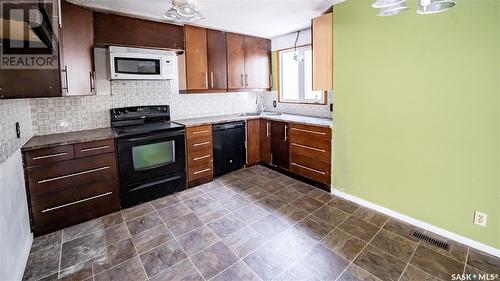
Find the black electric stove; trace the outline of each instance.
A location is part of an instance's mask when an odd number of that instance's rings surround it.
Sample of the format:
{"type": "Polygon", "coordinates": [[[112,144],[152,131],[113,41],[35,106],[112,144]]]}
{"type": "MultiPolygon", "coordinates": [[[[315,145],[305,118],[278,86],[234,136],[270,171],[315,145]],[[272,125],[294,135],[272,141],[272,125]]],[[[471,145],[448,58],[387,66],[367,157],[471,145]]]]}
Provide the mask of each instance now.
{"type": "Polygon", "coordinates": [[[170,111],[168,105],[158,105],[154,106],[146,106],[115,108],[110,110],[111,124],[117,136],[118,158],[122,199],[122,207],[127,207],[152,200],[172,193],[186,189],[185,132],[185,126],[170,121],[170,111]]]}

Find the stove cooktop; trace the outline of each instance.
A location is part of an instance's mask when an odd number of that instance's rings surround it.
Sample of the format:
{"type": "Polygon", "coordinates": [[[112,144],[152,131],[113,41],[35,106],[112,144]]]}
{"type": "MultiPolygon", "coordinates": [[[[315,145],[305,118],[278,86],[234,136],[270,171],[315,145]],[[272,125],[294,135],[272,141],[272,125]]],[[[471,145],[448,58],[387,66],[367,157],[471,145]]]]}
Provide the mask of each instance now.
{"type": "Polygon", "coordinates": [[[113,128],[118,137],[123,137],[127,136],[138,135],[157,132],[177,130],[184,129],[185,126],[171,121],[161,121],[163,122],[148,123],[137,125],[118,127],[113,128]]]}

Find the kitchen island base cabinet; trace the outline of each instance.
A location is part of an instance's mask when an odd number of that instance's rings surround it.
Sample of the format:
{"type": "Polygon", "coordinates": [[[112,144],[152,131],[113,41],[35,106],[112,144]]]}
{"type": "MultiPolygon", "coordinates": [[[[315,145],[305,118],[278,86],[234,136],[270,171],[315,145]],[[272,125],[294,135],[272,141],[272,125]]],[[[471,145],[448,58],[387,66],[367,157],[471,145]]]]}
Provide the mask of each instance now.
{"type": "Polygon", "coordinates": [[[45,234],[120,210],[120,198],[114,141],[112,138],[108,140],[91,142],[72,145],[57,146],[43,149],[25,151],[23,156],[27,181],[27,187],[28,199],[30,207],[32,230],[36,236],[45,234]],[[86,156],[90,150],[92,155],[86,156]],[[107,149],[98,150],[104,147],[107,149]]]}

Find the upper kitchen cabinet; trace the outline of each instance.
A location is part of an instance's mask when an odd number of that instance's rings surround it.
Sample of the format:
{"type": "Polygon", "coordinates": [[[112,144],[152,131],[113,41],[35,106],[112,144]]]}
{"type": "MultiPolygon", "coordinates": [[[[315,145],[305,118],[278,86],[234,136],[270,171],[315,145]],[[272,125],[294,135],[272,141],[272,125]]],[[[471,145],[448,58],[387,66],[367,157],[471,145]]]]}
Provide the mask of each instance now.
{"type": "Polygon", "coordinates": [[[227,54],[228,76],[228,90],[233,91],[264,90],[269,90],[271,87],[271,40],[237,34],[228,33],[227,38],[227,54]]]}
{"type": "Polygon", "coordinates": [[[226,39],[225,32],[187,25],[184,28],[185,46],[186,90],[181,92],[193,93],[200,92],[224,92],[227,88],[226,48],[226,39]]]}
{"type": "Polygon", "coordinates": [[[184,48],[183,35],[183,29],[181,26],[158,22],[139,19],[115,15],[99,13],[94,13],[94,36],[95,45],[101,46],[114,45],[149,48],[170,49],[180,50],[184,48]]]}
{"type": "Polygon", "coordinates": [[[95,94],[95,76],[93,64],[93,48],[94,44],[93,27],[93,15],[92,11],[77,6],[66,1],[62,1],[61,5],[62,13],[62,25],[61,29],[62,47],[60,51],[61,55],[62,85],[63,95],[71,96],[80,95],[90,95],[95,94]]]}
{"type": "Polygon", "coordinates": [[[328,13],[312,20],[312,32],[313,64],[313,91],[324,91],[333,89],[333,13],[328,13]]]}
{"type": "Polygon", "coordinates": [[[35,1],[26,2],[12,2],[2,3],[2,13],[0,17],[0,25],[2,29],[2,64],[0,68],[0,98],[22,98],[53,97],[61,95],[61,85],[59,67],[59,36],[58,23],[59,19],[57,2],[41,1],[39,6],[35,1]],[[42,16],[40,24],[29,21],[29,13],[37,10],[42,16]],[[9,10],[16,11],[10,14],[9,10]]]}

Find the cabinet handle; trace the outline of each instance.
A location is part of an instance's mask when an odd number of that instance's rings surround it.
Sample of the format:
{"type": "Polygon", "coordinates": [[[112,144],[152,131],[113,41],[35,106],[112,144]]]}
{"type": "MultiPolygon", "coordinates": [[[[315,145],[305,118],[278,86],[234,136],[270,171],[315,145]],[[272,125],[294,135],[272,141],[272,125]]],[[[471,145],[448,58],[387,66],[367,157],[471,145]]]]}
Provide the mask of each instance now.
{"type": "Polygon", "coordinates": [[[287,124],[284,125],[284,131],[285,129],[284,134],[284,141],[286,142],[288,138],[287,132],[288,128],[287,124]]]}
{"type": "Polygon", "coordinates": [[[110,147],[109,145],[104,145],[102,146],[89,148],[81,149],[81,152],[96,151],[94,150],[106,149],[110,147]]]}
{"type": "Polygon", "coordinates": [[[269,85],[272,90],[273,87],[273,77],[271,73],[269,76],[269,85]]]}
{"type": "Polygon", "coordinates": [[[316,151],[324,153],[326,152],[326,150],[313,147],[299,144],[295,143],[292,143],[291,145],[307,149],[316,151]]]}
{"type": "Polygon", "coordinates": [[[90,91],[93,92],[95,91],[95,73],[96,72],[92,71],[90,73],[90,91]]]}
{"type": "MultiPolygon", "coordinates": [[[[0,99],[2,99],[6,96],[4,94],[0,94],[0,99]]],[[[0,92],[2,92],[3,88],[0,87],[0,92]]]]}
{"type": "Polygon", "coordinates": [[[204,133],[208,133],[210,131],[208,130],[201,130],[203,131],[198,131],[192,132],[192,135],[200,134],[204,133]]]}
{"type": "Polygon", "coordinates": [[[65,73],[65,87],[62,87],[62,90],[66,90],[66,93],[69,93],[69,85],[68,70],[69,72],[67,65],[65,65],[64,69],[60,71],[65,73]]]}
{"type": "Polygon", "coordinates": [[[210,168],[206,168],[208,169],[204,169],[199,171],[195,171],[194,174],[195,175],[202,173],[203,173],[207,172],[211,170],[210,168]]]}
{"type": "Polygon", "coordinates": [[[31,158],[34,160],[38,160],[43,159],[56,157],[63,156],[68,154],[68,152],[63,152],[59,153],[47,155],[44,155],[31,158]]]}
{"type": "Polygon", "coordinates": [[[109,166],[106,166],[102,167],[84,171],[70,174],[62,176],[46,179],[38,181],[39,184],[44,183],[55,181],[68,178],[82,175],[96,172],[109,169],[112,168],[109,166]]]}
{"type": "Polygon", "coordinates": [[[214,74],[212,71],[210,74],[211,88],[214,88],[214,74]]]}
{"type": "Polygon", "coordinates": [[[244,80],[245,79],[244,76],[245,76],[242,72],[241,77],[241,81],[240,79],[241,85],[242,86],[246,85],[243,83],[245,83],[244,80]]]}
{"type": "Polygon", "coordinates": [[[291,164],[298,167],[314,172],[322,175],[326,175],[326,173],[322,171],[321,171],[311,168],[305,166],[292,162],[291,164]]]}
{"type": "Polygon", "coordinates": [[[269,122],[266,122],[266,137],[269,137],[270,135],[269,124],[270,126],[269,122]]]}
{"type": "Polygon", "coordinates": [[[245,86],[248,86],[248,74],[245,74],[245,86]]]}
{"type": "Polygon", "coordinates": [[[205,87],[208,88],[209,87],[208,78],[208,72],[204,72],[205,80],[205,87]]]}
{"type": "Polygon", "coordinates": [[[208,141],[206,142],[205,142],[193,144],[193,148],[194,147],[210,144],[210,142],[208,141]]]}
{"type": "Polygon", "coordinates": [[[112,194],[112,192],[108,192],[106,193],[90,197],[76,201],[69,203],[65,204],[50,208],[45,209],[40,212],[43,213],[44,213],[62,208],[77,204],[92,200],[102,197],[107,196],[112,194]]]}
{"type": "Polygon", "coordinates": [[[210,155],[206,155],[199,157],[197,157],[193,158],[193,161],[201,160],[202,159],[208,158],[212,155],[208,154],[210,155]]]}
{"type": "Polygon", "coordinates": [[[294,130],[304,132],[315,134],[323,135],[327,135],[325,134],[327,133],[315,131],[303,129],[293,128],[291,129],[294,130]]]}

